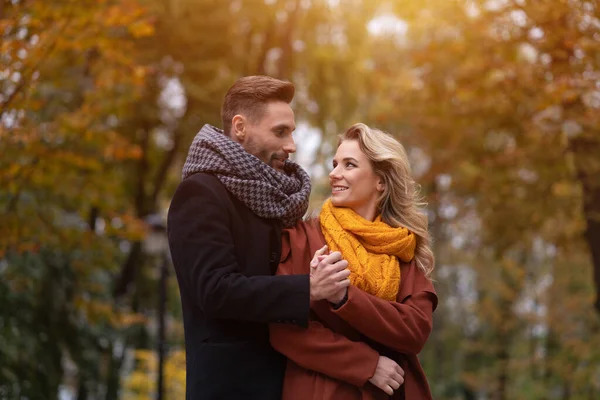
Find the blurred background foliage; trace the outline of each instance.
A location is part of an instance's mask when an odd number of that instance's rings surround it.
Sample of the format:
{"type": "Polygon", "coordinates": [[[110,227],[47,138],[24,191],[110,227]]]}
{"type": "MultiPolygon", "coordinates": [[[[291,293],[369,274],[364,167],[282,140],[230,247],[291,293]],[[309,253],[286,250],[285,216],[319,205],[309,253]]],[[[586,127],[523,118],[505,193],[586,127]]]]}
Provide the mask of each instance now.
{"type": "MultiPolygon", "coordinates": [[[[311,208],[316,211],[328,193],[327,173],[338,133],[357,120],[391,132],[405,144],[427,201],[437,260],[436,285],[441,301],[435,315],[435,328],[421,357],[436,399],[600,399],[600,148],[600,3],[594,0],[67,0],[56,1],[8,0],[0,2],[0,399],[149,399],[156,391],[160,267],[162,258],[148,249],[147,215],[165,213],[192,138],[205,122],[217,125],[224,91],[241,75],[268,74],[296,84],[297,160],[310,171],[314,184],[311,208]]],[[[166,359],[164,367],[165,399],[184,398],[185,377],[182,322],[176,281],[171,273],[166,284],[166,359]]]]}

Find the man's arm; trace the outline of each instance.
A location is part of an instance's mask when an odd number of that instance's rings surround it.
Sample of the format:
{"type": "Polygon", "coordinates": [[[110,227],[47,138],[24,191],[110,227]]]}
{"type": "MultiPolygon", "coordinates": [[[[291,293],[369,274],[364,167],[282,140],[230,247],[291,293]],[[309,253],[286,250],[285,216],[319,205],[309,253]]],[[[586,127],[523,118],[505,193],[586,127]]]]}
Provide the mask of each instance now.
{"type": "Polygon", "coordinates": [[[188,178],[181,183],[174,196],[169,212],[168,229],[171,252],[174,264],[185,281],[187,290],[208,317],[245,321],[264,322],[289,321],[304,326],[308,325],[310,287],[308,275],[281,276],[254,276],[248,277],[240,273],[235,254],[228,212],[214,187],[200,180],[188,178]]]}

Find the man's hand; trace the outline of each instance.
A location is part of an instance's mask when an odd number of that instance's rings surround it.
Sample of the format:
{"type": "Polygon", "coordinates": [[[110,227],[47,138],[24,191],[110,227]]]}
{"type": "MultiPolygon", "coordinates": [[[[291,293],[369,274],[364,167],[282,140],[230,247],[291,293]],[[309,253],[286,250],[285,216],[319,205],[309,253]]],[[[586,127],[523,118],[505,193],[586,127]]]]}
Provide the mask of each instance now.
{"type": "Polygon", "coordinates": [[[335,252],[325,256],[328,247],[326,246],[317,251],[311,263],[310,284],[310,297],[311,301],[333,298],[343,290],[349,286],[350,282],[348,278],[351,272],[347,269],[348,263],[346,260],[342,260],[341,253],[335,252]]]}
{"type": "MultiPolygon", "coordinates": [[[[316,251],[310,264],[311,268],[311,274],[314,272],[312,272],[319,264],[328,254],[328,246],[326,245],[320,249],[316,251]]],[[[327,298],[329,302],[335,305],[339,304],[345,297],[348,289],[347,287],[342,287],[338,292],[333,294],[327,298]]]]}
{"type": "Polygon", "coordinates": [[[378,362],[375,373],[369,380],[373,385],[381,389],[387,394],[391,396],[404,382],[404,370],[394,361],[384,356],[380,356],[378,362]]]}

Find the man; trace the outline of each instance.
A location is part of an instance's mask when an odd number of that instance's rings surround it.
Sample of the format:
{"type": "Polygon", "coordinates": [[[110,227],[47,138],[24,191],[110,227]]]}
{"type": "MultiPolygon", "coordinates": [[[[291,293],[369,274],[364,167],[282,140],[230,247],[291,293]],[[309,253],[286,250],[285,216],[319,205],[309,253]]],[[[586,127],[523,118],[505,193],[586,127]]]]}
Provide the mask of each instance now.
{"type": "Polygon", "coordinates": [[[316,269],[311,275],[273,276],[280,261],[282,227],[290,227],[306,213],[310,191],[309,175],[287,157],[296,150],[292,134],[295,128],[294,114],[289,104],[294,96],[294,85],[262,75],[241,78],[227,91],[222,108],[223,131],[209,125],[203,127],[192,142],[183,171],[183,179],[173,197],[168,217],[168,237],[181,295],[186,343],[187,399],[280,399],[285,361],[269,344],[268,323],[287,323],[308,326],[310,300],[327,299],[349,284],[347,262],[335,255],[325,267],[316,269]]]}

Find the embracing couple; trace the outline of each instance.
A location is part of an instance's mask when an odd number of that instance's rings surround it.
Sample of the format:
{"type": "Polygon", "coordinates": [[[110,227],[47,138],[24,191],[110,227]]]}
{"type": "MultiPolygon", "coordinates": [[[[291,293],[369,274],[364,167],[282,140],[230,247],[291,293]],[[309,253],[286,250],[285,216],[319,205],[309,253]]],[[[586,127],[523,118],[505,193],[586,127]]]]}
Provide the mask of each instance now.
{"type": "Polygon", "coordinates": [[[318,217],[302,220],[308,207],[311,184],[307,173],[287,157],[297,149],[292,135],[296,125],[291,105],[295,90],[293,84],[264,76],[252,76],[239,79],[227,92],[222,107],[222,130],[206,124],[192,142],[183,170],[183,178],[171,202],[168,218],[169,244],[181,294],[186,346],[187,399],[285,399],[407,399],[412,400],[431,399],[429,387],[417,356],[429,336],[437,298],[430,276],[434,263],[426,217],[403,145],[389,134],[359,123],[341,133],[329,176],[332,196],[324,203],[318,217]]]}

